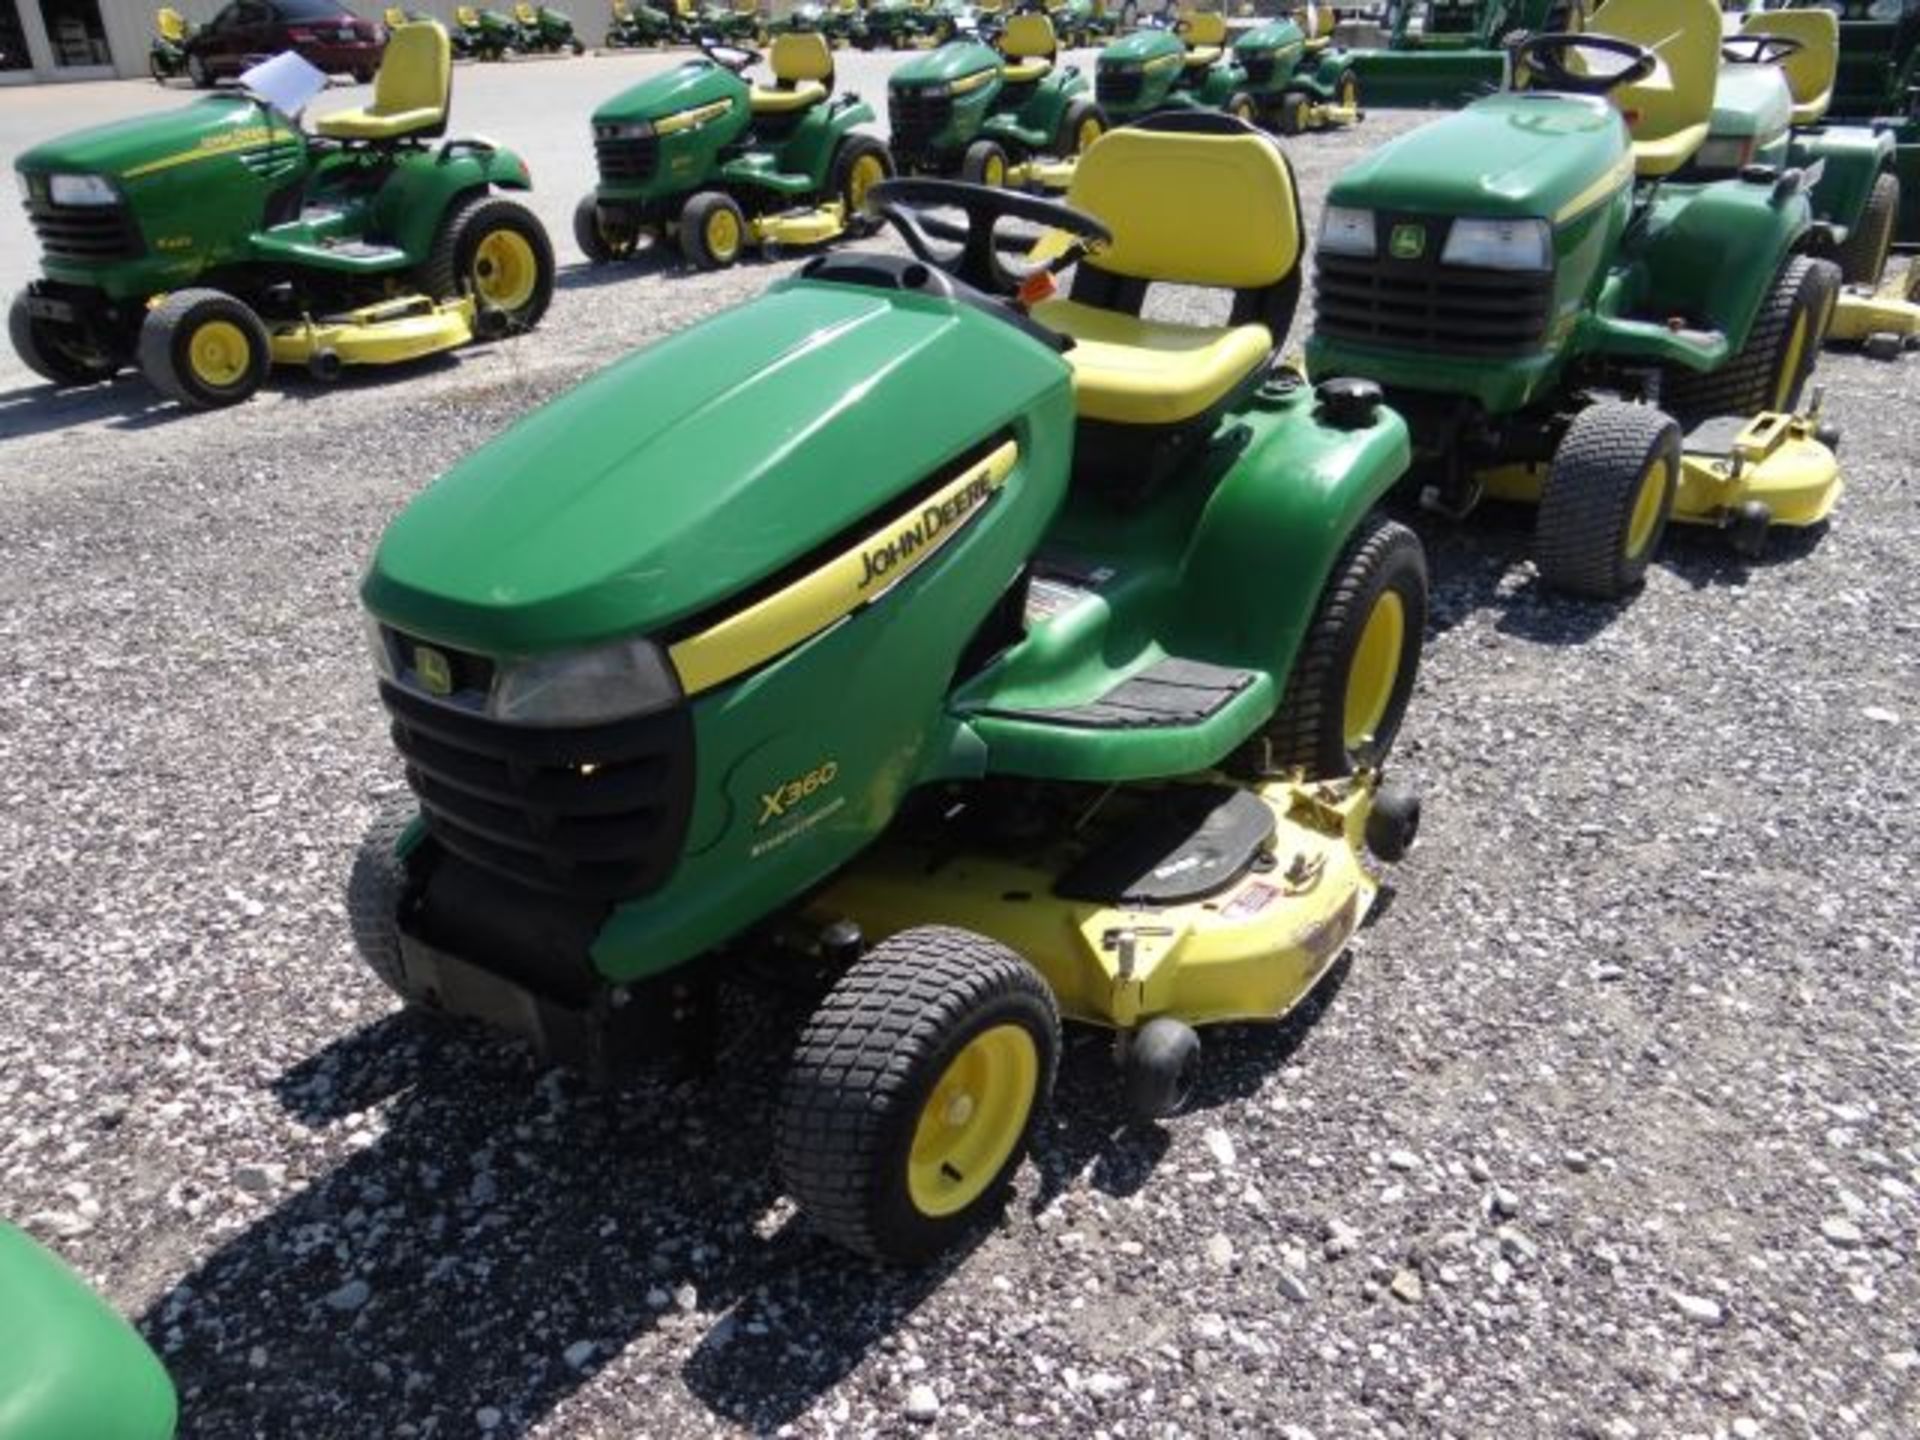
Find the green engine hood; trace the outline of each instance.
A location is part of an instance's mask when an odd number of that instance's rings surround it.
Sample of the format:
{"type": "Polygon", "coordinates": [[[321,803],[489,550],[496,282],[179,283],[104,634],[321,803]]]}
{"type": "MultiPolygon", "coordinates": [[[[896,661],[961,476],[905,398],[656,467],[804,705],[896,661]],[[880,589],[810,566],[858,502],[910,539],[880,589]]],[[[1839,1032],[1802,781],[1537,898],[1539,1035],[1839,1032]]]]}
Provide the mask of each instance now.
{"type": "Polygon", "coordinates": [[[1104,47],[1097,56],[1097,67],[1109,69],[1141,65],[1170,56],[1184,56],[1186,48],[1183,42],[1173,31],[1164,29],[1142,29],[1134,32],[1104,47]]]}
{"type": "Polygon", "coordinates": [[[927,85],[953,83],[984,71],[998,72],[1002,58],[989,46],[973,40],[957,40],[931,50],[917,54],[894,69],[888,81],[890,89],[913,88],[927,85]]]}
{"type": "Polygon", "coordinates": [[[1304,46],[1305,34],[1296,23],[1289,19],[1272,21],[1244,31],[1233,41],[1232,50],[1240,55],[1269,53],[1304,46]]]}
{"type": "Polygon", "coordinates": [[[15,160],[20,171],[100,174],[115,176],[156,173],[193,159],[259,144],[267,139],[269,127],[284,136],[294,134],[285,119],[274,115],[264,106],[240,94],[205,97],[178,109],[121,120],[76,131],[28,150],[15,160]]]}
{"type": "Polygon", "coordinates": [[[1792,94],[1783,72],[1774,64],[1724,64],[1719,72],[1710,134],[1716,138],[1753,139],[1762,147],[1789,130],[1792,118],[1792,94]]]}
{"type": "Polygon", "coordinates": [[[388,528],[362,590],[371,612],[410,633],[490,654],[532,654],[672,625],[774,575],[910,491],[943,464],[1020,421],[1043,397],[1062,397],[1072,384],[1066,361],[1041,343],[979,309],[924,295],[797,279],[619,362],[523,420],[428,488],[388,528]]]}
{"type": "Polygon", "coordinates": [[[726,69],[702,58],[684,62],[618,93],[595,110],[590,120],[595,124],[660,120],[724,100],[731,101],[743,127],[747,118],[748,83],[726,69]]]}
{"type": "Polygon", "coordinates": [[[14,1227],[0,1223],[0,1437],[11,1440],[163,1440],[174,1434],[177,1401],[166,1373],[139,1335],[52,1255],[14,1227]]]}
{"type": "Polygon", "coordinates": [[[1629,152],[1628,135],[1619,114],[1600,99],[1508,92],[1482,99],[1460,112],[1410,132],[1385,145],[1344,172],[1329,192],[1329,203],[1369,208],[1495,218],[1554,217],[1621,169],[1629,152]]]}

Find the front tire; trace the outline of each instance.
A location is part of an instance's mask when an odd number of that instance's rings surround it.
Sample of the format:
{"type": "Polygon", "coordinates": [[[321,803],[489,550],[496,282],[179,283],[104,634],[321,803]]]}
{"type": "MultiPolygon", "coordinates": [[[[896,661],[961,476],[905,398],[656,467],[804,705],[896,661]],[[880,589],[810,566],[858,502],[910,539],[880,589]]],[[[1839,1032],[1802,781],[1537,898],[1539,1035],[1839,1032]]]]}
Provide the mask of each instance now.
{"type": "Polygon", "coordinates": [[[1259,120],[1259,109],[1252,97],[1244,92],[1231,95],[1224,109],[1228,114],[1248,125],[1257,127],[1259,120]]]}
{"type": "Polygon", "coordinates": [[[416,813],[410,796],[403,799],[389,798],[377,807],[350,869],[346,897],[350,930],[359,956],[371,971],[394,994],[411,1003],[405,979],[397,919],[406,884],[405,867],[395,852],[400,839],[416,813]]]}
{"type": "Polygon", "coordinates": [[[37,375],[58,386],[79,386],[95,384],[110,379],[121,368],[117,361],[100,353],[92,346],[63,333],[66,328],[34,317],[30,312],[28,293],[23,291],[16,294],[9,309],[8,326],[10,341],[20,360],[37,375]]]}
{"type": "Polygon", "coordinates": [[[1639,586],[1668,524],[1680,474],[1682,444],[1680,426],[1665,412],[1643,405],[1604,401],[1583,411],[1570,426],[1555,455],[1543,488],[1536,528],[1536,564],[1542,580],[1554,589],[1595,599],[1615,600],[1639,586]]]}
{"type": "Polygon", "coordinates": [[[1890,256],[1901,199],[1900,179],[1892,173],[1883,173],[1875,180],[1861,219],[1835,254],[1845,284],[1875,287],[1879,284],[1890,256]]]}
{"type": "Polygon", "coordinates": [[[218,290],[194,287],[173,292],[143,320],[138,341],[138,366],[155,389],[190,410],[222,408],[243,402],[256,392],[270,368],[270,347],[267,329],[254,311],[243,302],[218,290]]]}
{"type": "Polygon", "coordinates": [[[479,194],[457,204],[443,220],[424,271],[423,288],[440,301],[470,292],[478,304],[503,314],[510,330],[523,331],[535,328],[549,306],[554,286],[554,257],[545,229],[533,213],[517,201],[490,194],[479,194]]]}
{"type": "Polygon", "coordinates": [[[963,182],[997,188],[1005,186],[1009,161],[1006,152],[996,141],[975,140],[963,153],[960,178],[963,182]]]}
{"type": "Polygon", "coordinates": [[[747,227],[742,209],[731,196],[715,191],[703,191],[692,196],[683,207],[678,224],[679,245],[685,257],[700,270],[716,270],[730,266],[738,260],[745,246],[747,227]]]}
{"type": "Polygon", "coordinates": [[[577,204],[572,221],[573,231],[577,246],[591,265],[602,265],[617,262],[631,256],[637,244],[638,232],[632,225],[623,223],[609,224],[600,209],[595,195],[588,194],[577,204]]]}
{"type": "Polygon", "coordinates": [[[1253,768],[1264,773],[1301,769],[1316,777],[1344,775],[1362,766],[1379,767],[1390,752],[1409,703],[1416,677],[1428,610],[1428,575],[1421,542],[1409,528],[1376,513],[1363,520],[1336,561],[1292,670],[1281,706],[1252,748],[1253,768]]]}
{"type": "Polygon", "coordinates": [[[213,87],[214,79],[203,57],[197,53],[188,55],[186,66],[188,78],[195,89],[205,90],[213,87]]]}
{"type": "Polygon", "coordinates": [[[1765,411],[1791,411],[1798,403],[1822,345],[1839,289],[1839,272],[1831,262],[1798,255],[1781,268],[1756,317],[1745,347],[1717,371],[1708,373],[1678,372],[1671,375],[1662,397],[1674,414],[1690,420],[1732,415],[1753,416],[1765,411]]]}
{"type": "Polygon", "coordinates": [[[890,937],[847,970],[808,1021],[793,1054],[780,1103],[775,1149],[784,1186],[824,1234],[842,1246],[877,1259],[913,1264],[933,1258],[998,1205],[1027,1148],[1057,1070],[1060,1020],[1052,994],[1035,970],[1006,948],[964,930],[925,926],[890,937]]]}

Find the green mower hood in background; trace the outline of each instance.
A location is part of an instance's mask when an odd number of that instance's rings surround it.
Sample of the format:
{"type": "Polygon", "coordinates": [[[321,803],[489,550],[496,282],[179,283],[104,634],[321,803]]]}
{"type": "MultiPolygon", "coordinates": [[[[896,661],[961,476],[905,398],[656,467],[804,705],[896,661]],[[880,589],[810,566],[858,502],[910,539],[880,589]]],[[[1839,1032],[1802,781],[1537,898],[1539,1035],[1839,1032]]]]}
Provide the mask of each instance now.
{"type": "Polygon", "coordinates": [[[177,1401],[167,1374],[137,1332],[84,1285],[60,1260],[15,1228],[0,1221],[0,1440],[168,1440],[175,1432],[177,1401]]]}
{"type": "Polygon", "coordinates": [[[999,53],[980,40],[959,39],[910,57],[895,68],[889,78],[889,86],[906,88],[951,83],[967,79],[983,71],[991,71],[997,76],[1003,62],[999,53]]]}

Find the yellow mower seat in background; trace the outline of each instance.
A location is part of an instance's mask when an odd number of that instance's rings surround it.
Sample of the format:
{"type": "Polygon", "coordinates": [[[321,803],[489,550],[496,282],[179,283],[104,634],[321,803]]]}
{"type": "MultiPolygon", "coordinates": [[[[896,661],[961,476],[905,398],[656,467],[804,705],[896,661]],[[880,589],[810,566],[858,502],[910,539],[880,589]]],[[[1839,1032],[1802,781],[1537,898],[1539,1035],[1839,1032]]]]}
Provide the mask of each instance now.
{"type": "MultiPolygon", "coordinates": [[[[1298,203],[1291,174],[1276,143],[1256,132],[1204,134],[1131,128],[1110,131],[1079,158],[1066,202],[1101,219],[1114,232],[1113,244],[1081,263],[1076,296],[1090,267],[1102,277],[1233,290],[1237,300],[1271,290],[1296,273],[1302,251],[1298,203]]],[[[1079,413],[1085,419],[1146,426],[1175,425],[1203,416],[1261,370],[1272,354],[1277,338],[1265,322],[1204,326],[1155,321],[1082,299],[1053,299],[1033,306],[1034,319],[1076,341],[1066,357],[1073,368],[1079,413]]]]}
{"type": "Polygon", "coordinates": [[[1188,48],[1185,60],[1187,67],[1211,66],[1220,59],[1227,35],[1224,16],[1216,12],[1191,11],[1181,15],[1180,32],[1188,48]]]}
{"type": "Polygon", "coordinates": [[[1038,13],[1023,13],[1012,17],[1000,39],[1000,48],[1007,61],[1002,66],[1003,76],[1008,83],[1022,83],[1040,80],[1052,70],[1058,50],[1057,35],[1049,16],[1038,13]]]}
{"type": "Polygon", "coordinates": [[[444,132],[451,89],[451,49],[447,32],[435,21],[405,23],[392,29],[375,78],[373,101],[369,106],[319,117],[314,127],[319,135],[337,139],[390,140],[419,135],[437,135],[444,132]]]}
{"type": "Polygon", "coordinates": [[[187,37],[187,25],[181,14],[171,7],[162,7],[156,13],[156,31],[162,39],[175,44],[183,42],[187,37]]]}
{"type": "Polygon", "coordinates": [[[480,23],[477,8],[470,6],[457,6],[454,13],[456,22],[465,29],[477,29],[480,23]]]}
{"type": "Polygon", "coordinates": [[[1307,54],[1325,50],[1334,36],[1338,22],[1338,15],[1331,3],[1315,6],[1311,13],[1305,8],[1295,10],[1293,18],[1305,36],[1304,48],[1307,54]]]}
{"type": "Polygon", "coordinates": [[[1609,97],[1626,118],[1632,136],[1637,173],[1643,177],[1664,176],[1679,170],[1694,156],[1709,134],[1720,65],[1722,17],[1716,0],[1607,0],[1593,18],[1589,31],[1633,42],[1655,52],[1664,63],[1668,74],[1614,90],[1609,97]]]}
{"type": "Polygon", "coordinates": [[[514,7],[514,17],[520,24],[529,26],[538,25],[539,17],[536,7],[525,0],[518,0],[514,7]]]}
{"type": "Polygon", "coordinates": [[[396,6],[388,6],[383,13],[383,20],[390,30],[408,22],[404,9],[396,6]]]}
{"type": "Polygon", "coordinates": [[[801,111],[826,99],[834,76],[834,67],[830,48],[825,37],[817,32],[784,33],[774,38],[769,54],[769,63],[776,84],[772,88],[750,87],[750,104],[754,114],[780,114],[801,111]]]}
{"type": "Polygon", "coordinates": [[[1824,118],[1831,103],[1839,65],[1839,24],[1837,15],[1828,10],[1808,9],[1748,14],[1743,20],[1742,33],[1752,35],[1775,35],[1801,42],[1802,49],[1781,63],[1793,100],[1792,124],[1797,127],[1817,124],[1824,118]]]}

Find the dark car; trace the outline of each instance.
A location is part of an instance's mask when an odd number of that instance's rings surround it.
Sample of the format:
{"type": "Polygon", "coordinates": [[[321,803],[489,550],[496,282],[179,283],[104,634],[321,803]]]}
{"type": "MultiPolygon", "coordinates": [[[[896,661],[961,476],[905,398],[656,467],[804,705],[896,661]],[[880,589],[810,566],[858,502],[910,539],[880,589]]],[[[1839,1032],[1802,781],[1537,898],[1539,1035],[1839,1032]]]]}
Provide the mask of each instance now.
{"type": "Polygon", "coordinates": [[[188,73],[194,84],[204,89],[220,79],[236,76],[256,62],[284,51],[294,51],[325,73],[347,72],[363,82],[374,77],[386,40],[382,26],[359,18],[336,0],[233,0],[186,43],[188,73]]]}

